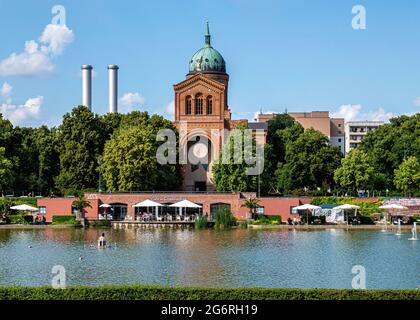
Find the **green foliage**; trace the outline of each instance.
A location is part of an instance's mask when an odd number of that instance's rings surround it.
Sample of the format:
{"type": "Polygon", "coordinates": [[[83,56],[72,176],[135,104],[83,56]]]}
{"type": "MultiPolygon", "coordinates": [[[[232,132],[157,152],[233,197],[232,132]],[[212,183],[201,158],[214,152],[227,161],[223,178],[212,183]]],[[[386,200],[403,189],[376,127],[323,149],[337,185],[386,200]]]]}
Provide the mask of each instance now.
{"type": "Polygon", "coordinates": [[[72,203],[73,207],[77,210],[79,218],[83,218],[83,214],[85,209],[88,208],[92,208],[90,201],[88,201],[83,193],[81,193],[77,196],[79,197],[72,203]]]}
{"type": "Polygon", "coordinates": [[[98,159],[103,149],[104,141],[102,138],[102,129],[100,121],[97,115],[93,114],[87,107],[80,106],[73,109],[71,113],[64,115],[62,123],[59,128],[60,172],[56,180],[57,185],[61,191],[70,188],[79,189],[96,188],[98,184],[98,159]]]}
{"type": "Polygon", "coordinates": [[[283,192],[289,192],[292,190],[305,187],[313,190],[319,188],[325,192],[334,185],[333,172],[339,167],[342,156],[339,148],[328,144],[328,138],[321,133],[312,129],[308,129],[295,140],[289,141],[286,146],[286,151],[285,164],[281,163],[277,164],[277,169],[275,173],[277,180],[277,188],[283,192]]]}
{"type": "Polygon", "coordinates": [[[74,216],[53,216],[52,219],[52,225],[64,225],[75,226],[79,226],[80,224],[80,222],[76,220],[76,217],[74,216]]]}
{"type": "Polygon", "coordinates": [[[7,187],[11,184],[12,178],[12,169],[13,167],[12,162],[5,157],[5,149],[4,147],[0,147],[0,192],[6,190],[7,187]]]}
{"type": "Polygon", "coordinates": [[[11,224],[21,224],[25,225],[32,224],[33,222],[33,216],[32,214],[22,213],[15,213],[17,214],[9,215],[8,214],[6,221],[11,224]]]}
{"type": "Polygon", "coordinates": [[[395,174],[394,183],[398,190],[403,191],[405,195],[420,190],[420,162],[415,156],[411,156],[406,160],[395,170],[395,174]]]}
{"type": "Polygon", "coordinates": [[[156,153],[160,144],[156,140],[156,136],[159,130],[165,128],[174,130],[173,124],[159,116],[152,116],[150,119],[147,113],[134,112],[122,120],[121,129],[116,131],[111,138],[106,144],[102,158],[101,170],[103,178],[106,183],[108,189],[112,191],[139,191],[162,190],[172,190],[177,189],[180,184],[181,178],[179,167],[178,165],[160,165],[157,160],[156,153]]]}
{"type": "Polygon", "coordinates": [[[239,226],[241,229],[245,229],[248,228],[248,221],[241,221],[239,222],[239,226]]]}
{"type": "Polygon", "coordinates": [[[341,167],[336,170],[334,176],[337,183],[345,190],[353,194],[357,194],[358,191],[363,190],[368,190],[372,187],[372,183],[375,174],[375,170],[368,155],[360,149],[356,149],[350,152],[346,158],[342,159],[341,163],[341,167]]]}
{"type": "Polygon", "coordinates": [[[229,209],[225,208],[222,208],[218,210],[217,209],[214,215],[215,228],[220,229],[228,229],[236,225],[236,220],[232,213],[229,209]]]}
{"type": "Polygon", "coordinates": [[[251,157],[255,158],[256,152],[255,140],[253,138],[252,150],[248,150],[242,144],[237,156],[235,153],[235,144],[239,144],[238,141],[245,141],[245,135],[244,133],[246,128],[239,127],[231,133],[227,141],[223,146],[219,159],[217,159],[213,165],[213,179],[218,192],[241,191],[255,191],[257,187],[257,176],[247,174],[247,169],[251,166],[246,163],[246,159],[251,157]],[[224,154],[227,159],[222,158],[224,154]]]}
{"type": "Polygon", "coordinates": [[[256,210],[259,206],[259,204],[260,200],[256,198],[248,198],[241,206],[249,209],[250,216],[251,220],[255,218],[256,210]]]}
{"type": "Polygon", "coordinates": [[[206,229],[208,226],[208,221],[206,216],[202,215],[201,215],[197,217],[195,221],[195,229],[206,229]]]}
{"type": "Polygon", "coordinates": [[[375,171],[383,174],[384,185],[382,186],[383,190],[387,188],[391,190],[394,189],[394,172],[404,160],[413,155],[420,160],[420,112],[412,116],[402,116],[391,119],[390,123],[381,126],[373,132],[370,132],[362,142],[360,148],[367,153],[371,158],[375,171]]]}
{"type": "Polygon", "coordinates": [[[314,205],[331,204],[335,204],[339,205],[346,204],[350,204],[359,206],[358,212],[363,216],[367,217],[371,217],[375,213],[380,213],[384,210],[378,209],[382,204],[382,200],[376,201],[353,201],[351,197],[336,197],[330,196],[332,197],[317,197],[313,198],[311,203],[314,205]]]}
{"type": "Polygon", "coordinates": [[[243,301],[262,300],[364,300],[368,301],[375,300],[420,300],[420,290],[359,290],[337,289],[269,289],[247,288],[230,289],[216,288],[205,288],[149,286],[131,285],[124,286],[101,286],[95,287],[77,286],[72,286],[62,290],[54,289],[50,287],[0,287],[0,300],[100,300],[104,301],[113,300],[177,300],[181,301],[190,300],[207,300],[211,301],[220,300],[239,300],[243,301]]]}
{"type": "Polygon", "coordinates": [[[257,225],[280,225],[282,221],[281,216],[275,215],[260,215],[257,220],[254,221],[250,224],[257,225]]]}
{"type": "Polygon", "coordinates": [[[93,221],[90,221],[88,225],[91,228],[107,228],[111,227],[111,221],[107,220],[97,220],[93,221]]]}

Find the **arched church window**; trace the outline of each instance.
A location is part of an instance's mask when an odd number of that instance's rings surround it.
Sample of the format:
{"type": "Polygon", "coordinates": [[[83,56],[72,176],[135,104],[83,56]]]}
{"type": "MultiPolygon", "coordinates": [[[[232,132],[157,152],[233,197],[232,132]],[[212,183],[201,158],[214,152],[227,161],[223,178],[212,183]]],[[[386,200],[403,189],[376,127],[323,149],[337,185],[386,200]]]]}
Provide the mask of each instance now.
{"type": "Polygon", "coordinates": [[[207,99],[207,114],[209,115],[213,114],[213,103],[212,96],[208,96],[207,99]]]}
{"type": "Polygon", "coordinates": [[[191,96],[187,96],[186,101],[185,109],[185,113],[188,115],[192,114],[192,101],[191,96]]]}
{"type": "Polygon", "coordinates": [[[203,114],[203,98],[201,94],[200,94],[196,96],[195,101],[195,114],[199,115],[203,114]]]}

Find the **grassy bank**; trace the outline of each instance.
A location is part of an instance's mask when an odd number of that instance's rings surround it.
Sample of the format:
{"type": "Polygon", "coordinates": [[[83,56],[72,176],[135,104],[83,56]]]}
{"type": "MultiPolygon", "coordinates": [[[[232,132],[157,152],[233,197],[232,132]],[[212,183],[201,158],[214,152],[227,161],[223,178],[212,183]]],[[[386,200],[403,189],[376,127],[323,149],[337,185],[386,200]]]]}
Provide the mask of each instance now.
{"type": "Polygon", "coordinates": [[[169,287],[153,286],[113,286],[91,287],[69,287],[63,290],[46,287],[0,287],[0,300],[420,300],[420,290],[347,290],[325,289],[254,289],[250,288],[234,289],[192,288],[169,287]]]}

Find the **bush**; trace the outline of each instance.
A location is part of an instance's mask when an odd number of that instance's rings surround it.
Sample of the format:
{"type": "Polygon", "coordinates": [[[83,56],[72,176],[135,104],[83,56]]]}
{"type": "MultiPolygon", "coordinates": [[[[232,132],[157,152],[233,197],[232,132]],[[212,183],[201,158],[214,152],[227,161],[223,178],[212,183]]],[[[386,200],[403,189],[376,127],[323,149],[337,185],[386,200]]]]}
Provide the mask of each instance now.
{"type": "Polygon", "coordinates": [[[260,215],[256,221],[252,222],[253,225],[280,225],[282,221],[281,216],[275,215],[265,216],[267,215],[260,215]]]}
{"type": "Polygon", "coordinates": [[[239,227],[243,229],[249,228],[248,227],[248,221],[242,221],[239,223],[239,227]]]}
{"type": "Polygon", "coordinates": [[[111,286],[89,287],[82,286],[76,287],[70,287],[60,290],[49,287],[0,287],[0,300],[177,300],[181,301],[190,300],[240,300],[244,301],[261,300],[420,300],[420,290],[351,290],[329,289],[264,289],[246,288],[232,289],[210,288],[188,288],[153,286],[125,285],[127,286],[111,286]]]}
{"type": "Polygon", "coordinates": [[[33,216],[30,214],[14,214],[12,215],[8,215],[6,221],[11,224],[22,224],[26,225],[34,223],[33,222],[33,216]]]}
{"type": "Polygon", "coordinates": [[[52,225],[65,225],[78,226],[80,225],[80,221],[76,220],[76,217],[74,216],[53,216],[52,219],[52,225]]]}
{"type": "Polygon", "coordinates": [[[223,229],[226,228],[230,228],[236,225],[236,220],[231,211],[226,208],[222,208],[222,209],[217,210],[214,215],[215,228],[219,228],[223,229]]]}
{"type": "Polygon", "coordinates": [[[109,220],[97,220],[93,221],[90,221],[88,225],[93,228],[107,228],[111,227],[111,221],[109,220]]]}
{"type": "Polygon", "coordinates": [[[208,221],[206,216],[200,215],[200,217],[199,215],[195,221],[195,228],[198,229],[206,229],[208,226],[208,221]]]}

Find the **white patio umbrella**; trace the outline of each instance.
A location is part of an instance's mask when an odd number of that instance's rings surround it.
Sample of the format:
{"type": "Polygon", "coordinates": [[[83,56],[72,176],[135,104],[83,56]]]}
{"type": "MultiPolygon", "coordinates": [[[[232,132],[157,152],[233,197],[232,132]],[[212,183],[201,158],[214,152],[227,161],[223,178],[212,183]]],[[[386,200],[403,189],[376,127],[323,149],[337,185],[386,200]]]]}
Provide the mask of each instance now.
{"type": "Polygon", "coordinates": [[[108,213],[106,212],[107,210],[105,209],[108,209],[112,207],[110,204],[103,203],[105,204],[101,204],[99,207],[101,208],[105,208],[104,212],[105,216],[105,220],[108,220],[108,213]]]}
{"type": "MultiPolygon", "coordinates": [[[[344,204],[334,208],[336,211],[336,209],[339,210],[344,210],[342,211],[349,210],[355,210],[355,216],[357,215],[357,211],[360,207],[360,206],[348,204],[344,204]]],[[[348,214],[347,216],[347,225],[348,223],[348,214]]]]}
{"type": "MultiPolygon", "coordinates": [[[[312,211],[312,215],[316,209],[321,209],[321,207],[309,204],[305,204],[305,205],[298,206],[293,208],[293,209],[298,210],[304,211],[302,210],[308,211],[312,211]]],[[[307,224],[309,224],[308,213],[307,215],[307,224]]]]}
{"type": "MultiPolygon", "coordinates": [[[[403,206],[398,204],[390,204],[386,205],[383,205],[378,208],[380,209],[393,211],[394,214],[396,210],[408,210],[408,207],[403,206]]],[[[387,229],[387,225],[388,217],[386,214],[385,219],[385,226],[387,229]]]]}
{"type": "Polygon", "coordinates": [[[147,208],[151,207],[155,207],[156,211],[155,214],[157,220],[158,214],[158,209],[159,207],[163,207],[163,205],[159,203],[155,202],[151,200],[147,199],[147,200],[140,202],[132,206],[135,207],[147,207],[147,208]]]}
{"type": "Polygon", "coordinates": [[[202,208],[202,206],[192,202],[188,200],[183,200],[176,203],[170,205],[170,207],[176,207],[180,209],[181,214],[182,216],[182,209],[183,207],[186,214],[186,208],[202,208]]]}
{"type": "Polygon", "coordinates": [[[14,210],[23,211],[37,212],[38,210],[38,208],[30,206],[29,205],[23,204],[24,205],[19,205],[10,207],[10,209],[14,210]]]}
{"type": "Polygon", "coordinates": [[[380,209],[389,210],[406,210],[409,208],[401,205],[395,204],[387,204],[389,205],[384,205],[379,207],[380,209]]]}

